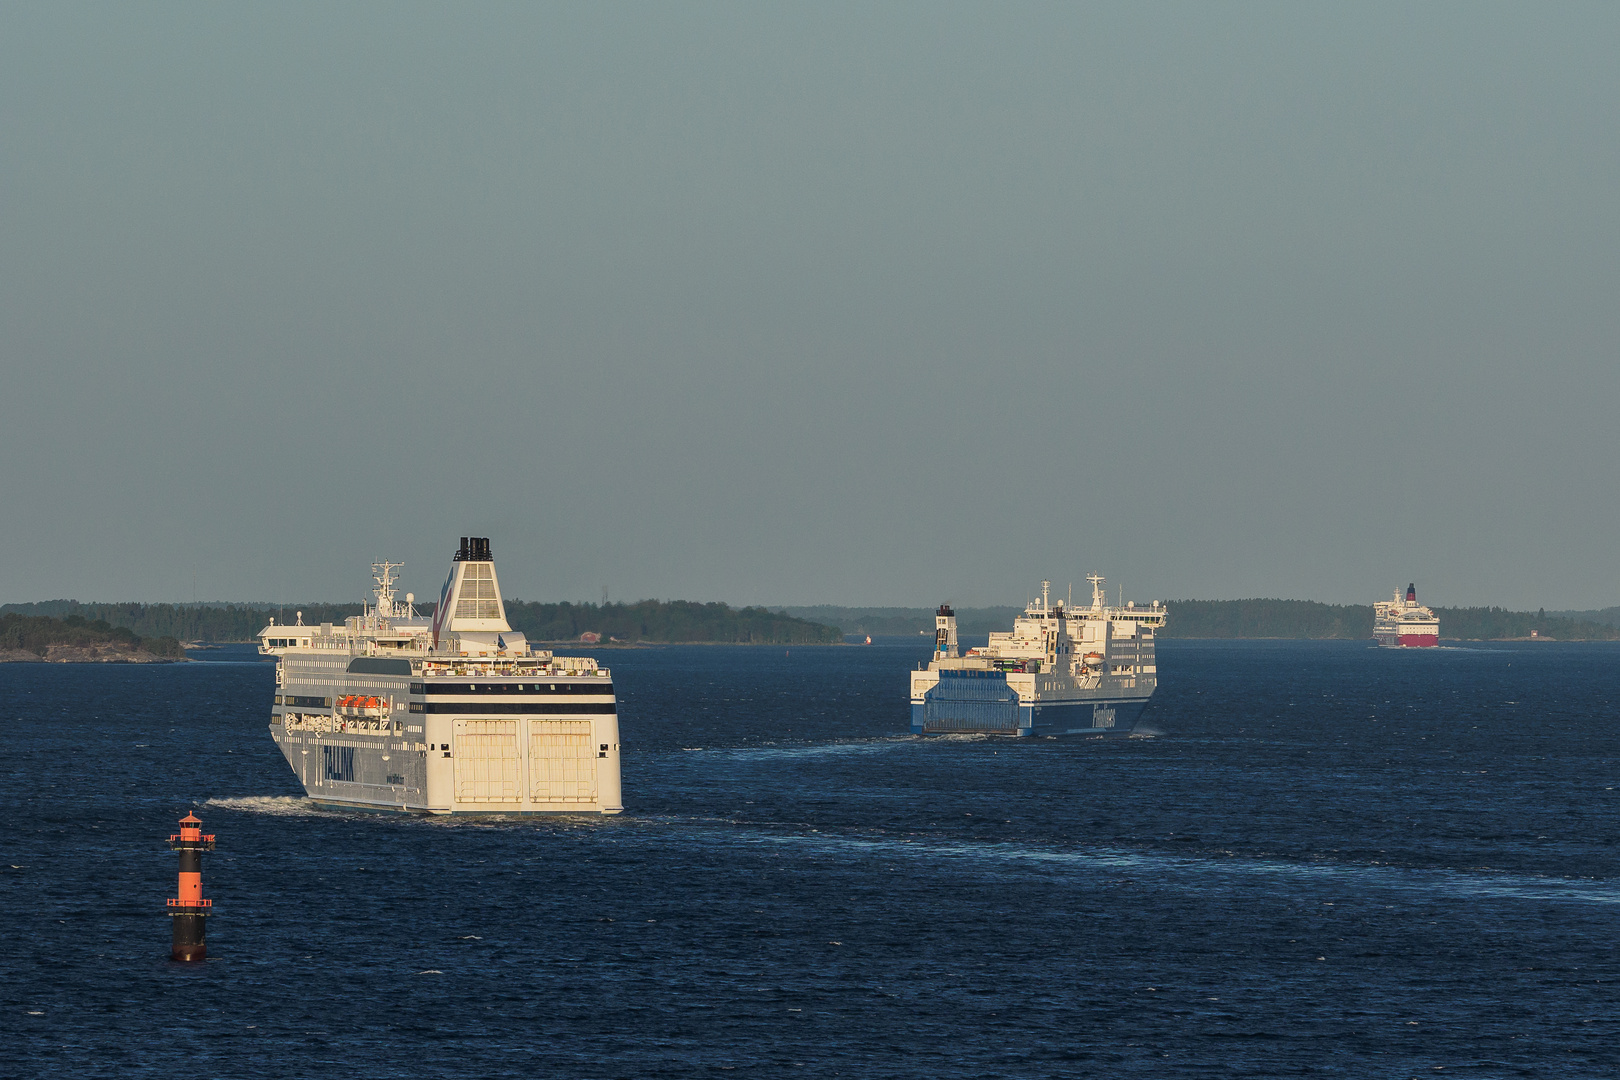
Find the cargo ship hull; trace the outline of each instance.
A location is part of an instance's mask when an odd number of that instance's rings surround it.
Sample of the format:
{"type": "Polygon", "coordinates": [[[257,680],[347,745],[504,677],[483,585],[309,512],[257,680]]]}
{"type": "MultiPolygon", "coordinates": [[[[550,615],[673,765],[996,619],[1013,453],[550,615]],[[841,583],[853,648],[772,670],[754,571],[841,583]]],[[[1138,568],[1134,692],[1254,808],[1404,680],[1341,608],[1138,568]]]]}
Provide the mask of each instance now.
{"type": "Polygon", "coordinates": [[[1085,734],[1094,735],[1130,735],[1149,702],[1147,696],[1111,696],[1107,694],[1064,700],[1036,700],[1026,704],[1004,680],[999,686],[964,688],[956,678],[944,677],[911,706],[911,731],[916,734],[975,733],[1032,736],[1085,734]]]}

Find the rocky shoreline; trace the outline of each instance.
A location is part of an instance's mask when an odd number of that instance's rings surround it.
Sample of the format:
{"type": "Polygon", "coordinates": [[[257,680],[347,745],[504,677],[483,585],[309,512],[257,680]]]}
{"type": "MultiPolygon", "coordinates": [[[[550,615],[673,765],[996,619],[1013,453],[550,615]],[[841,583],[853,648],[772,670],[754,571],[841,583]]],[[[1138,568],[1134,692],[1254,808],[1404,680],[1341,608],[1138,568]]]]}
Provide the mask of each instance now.
{"type": "Polygon", "coordinates": [[[186,658],[158,657],[145,650],[110,642],[81,645],[53,644],[47,647],[46,655],[42,656],[30,650],[0,650],[0,663],[19,662],[46,663],[184,663],[186,658]]]}

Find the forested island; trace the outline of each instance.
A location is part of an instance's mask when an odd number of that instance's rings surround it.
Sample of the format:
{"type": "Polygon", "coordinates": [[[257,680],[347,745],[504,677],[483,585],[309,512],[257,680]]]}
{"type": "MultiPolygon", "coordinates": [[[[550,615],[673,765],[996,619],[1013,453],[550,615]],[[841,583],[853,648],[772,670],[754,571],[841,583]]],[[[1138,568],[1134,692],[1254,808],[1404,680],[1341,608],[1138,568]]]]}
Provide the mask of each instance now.
{"type": "MultiPolygon", "coordinates": [[[[1309,601],[1263,599],[1223,601],[1168,601],[1169,617],[1161,636],[1188,638],[1248,638],[1371,639],[1374,619],[1372,605],[1333,605],[1309,601]]],[[[1545,612],[1514,612],[1499,607],[1435,608],[1442,640],[1502,640],[1537,638],[1551,640],[1620,640],[1619,626],[1545,612]]]]}
{"type": "MultiPolygon", "coordinates": [[[[849,607],[830,605],[790,606],[777,609],[791,616],[838,627],[848,635],[898,636],[932,636],[935,628],[935,608],[873,607],[849,607]]],[[[1024,610],[1020,607],[1003,606],[980,608],[955,608],[959,634],[973,636],[1010,630],[1014,619],[1024,610]]]]}
{"type": "Polygon", "coordinates": [[[513,600],[506,603],[508,622],[532,640],[554,642],[577,641],[586,633],[598,633],[604,642],[775,644],[829,644],[842,642],[841,629],[759,607],[732,608],[724,603],[643,600],[631,603],[544,603],[513,600]]]}
{"type": "MultiPolygon", "coordinates": [[[[1168,618],[1159,636],[1173,638],[1371,639],[1374,626],[1372,605],[1336,605],[1310,601],[1270,599],[1238,600],[1175,600],[1167,602],[1168,618]]],[[[1436,607],[1442,638],[1457,640],[1543,639],[1552,640],[1620,640],[1620,608],[1588,612],[1514,612],[1498,607],[1452,608],[1436,607]]],[[[788,614],[837,625],[850,634],[923,636],[933,634],[934,610],[926,608],[867,608],[811,606],[782,608],[788,614]]],[[[959,634],[974,636],[1008,630],[1023,608],[1010,607],[956,608],[959,634]]]]}
{"type": "MultiPolygon", "coordinates": [[[[756,607],[733,608],[723,603],[645,600],[632,603],[543,603],[506,600],[508,622],[534,642],[578,642],[588,634],[596,634],[603,643],[638,643],[831,644],[843,640],[839,628],[756,607]]],[[[301,611],[304,624],[339,623],[364,611],[361,604],[256,605],[252,604],[98,604],[66,600],[0,606],[0,612],[35,618],[53,617],[53,621],[77,620],[85,625],[98,623],[144,639],[168,637],[179,641],[250,642],[272,618],[279,624],[294,624],[301,611]]],[[[430,616],[436,605],[418,605],[418,612],[430,616]]]]}
{"type": "Polygon", "coordinates": [[[146,662],[185,660],[180,642],[172,636],[142,637],[126,627],[113,626],[103,619],[88,620],[81,615],[70,615],[64,618],[32,616],[9,612],[0,615],[0,661],[103,662],[146,662]]]}
{"type": "Polygon", "coordinates": [[[362,614],[362,604],[307,604],[283,606],[264,604],[81,603],[70,599],[33,603],[0,605],[0,612],[103,622],[114,628],[126,629],[143,638],[168,636],[183,642],[238,642],[251,641],[273,616],[277,623],[292,624],[302,610],[304,621],[315,626],[325,622],[340,624],[349,616],[362,614]]]}

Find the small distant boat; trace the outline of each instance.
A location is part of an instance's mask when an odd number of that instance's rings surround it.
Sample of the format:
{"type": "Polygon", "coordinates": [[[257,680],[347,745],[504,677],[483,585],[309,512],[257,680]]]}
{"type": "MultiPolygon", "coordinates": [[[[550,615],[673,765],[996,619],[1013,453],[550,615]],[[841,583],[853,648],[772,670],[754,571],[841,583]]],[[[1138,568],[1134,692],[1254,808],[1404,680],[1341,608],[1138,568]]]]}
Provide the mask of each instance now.
{"type": "Polygon", "coordinates": [[[866,635],[864,643],[866,645],[872,645],[872,639],[870,635],[866,635]]]}

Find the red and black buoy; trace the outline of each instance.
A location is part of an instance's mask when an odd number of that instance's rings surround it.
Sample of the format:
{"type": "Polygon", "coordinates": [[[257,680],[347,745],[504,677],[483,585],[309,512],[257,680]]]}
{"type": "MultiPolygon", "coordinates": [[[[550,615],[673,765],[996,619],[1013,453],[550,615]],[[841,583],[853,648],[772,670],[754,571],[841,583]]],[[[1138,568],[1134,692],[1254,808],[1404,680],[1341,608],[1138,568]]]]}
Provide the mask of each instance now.
{"type": "Polygon", "coordinates": [[[201,853],[214,847],[215,835],[201,833],[201,821],[189,812],[179,823],[181,832],[168,838],[170,847],[179,852],[178,897],[167,900],[173,927],[172,959],[179,961],[200,961],[206,959],[205,920],[211,912],[211,900],[202,897],[201,853]]]}

